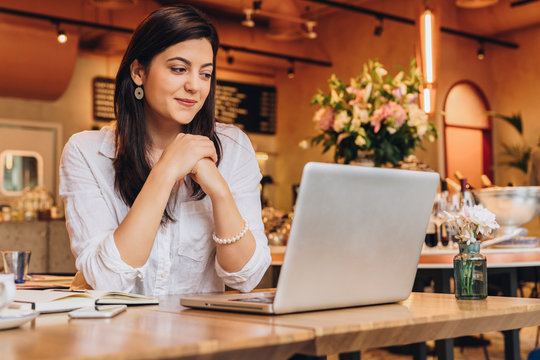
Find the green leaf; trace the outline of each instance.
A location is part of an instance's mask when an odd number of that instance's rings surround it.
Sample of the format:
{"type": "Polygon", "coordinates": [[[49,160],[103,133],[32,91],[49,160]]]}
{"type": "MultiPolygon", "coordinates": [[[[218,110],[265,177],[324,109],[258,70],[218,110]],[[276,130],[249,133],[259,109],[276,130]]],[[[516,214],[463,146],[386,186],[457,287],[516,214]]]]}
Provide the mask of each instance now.
{"type": "Polygon", "coordinates": [[[526,144],[517,144],[509,145],[502,143],[503,150],[500,154],[508,159],[499,162],[499,165],[507,166],[516,168],[527,174],[528,164],[532,150],[531,147],[526,144]]]}
{"type": "Polygon", "coordinates": [[[490,111],[492,112],[488,112],[488,115],[495,118],[501,119],[507,122],[511,125],[521,134],[523,134],[522,121],[521,115],[520,112],[510,115],[512,116],[508,116],[501,114],[500,114],[494,111],[490,111]]]}

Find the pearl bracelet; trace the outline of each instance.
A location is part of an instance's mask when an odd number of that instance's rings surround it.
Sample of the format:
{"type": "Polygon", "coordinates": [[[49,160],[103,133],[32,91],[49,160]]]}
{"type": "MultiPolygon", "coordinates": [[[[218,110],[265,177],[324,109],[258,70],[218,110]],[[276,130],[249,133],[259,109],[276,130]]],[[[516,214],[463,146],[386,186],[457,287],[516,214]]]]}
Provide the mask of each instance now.
{"type": "Polygon", "coordinates": [[[222,245],[235,243],[245,235],[249,229],[248,221],[244,218],[243,219],[245,224],[244,227],[240,233],[235,236],[230,238],[222,239],[216,236],[215,232],[212,233],[212,237],[214,241],[218,244],[222,245]]]}

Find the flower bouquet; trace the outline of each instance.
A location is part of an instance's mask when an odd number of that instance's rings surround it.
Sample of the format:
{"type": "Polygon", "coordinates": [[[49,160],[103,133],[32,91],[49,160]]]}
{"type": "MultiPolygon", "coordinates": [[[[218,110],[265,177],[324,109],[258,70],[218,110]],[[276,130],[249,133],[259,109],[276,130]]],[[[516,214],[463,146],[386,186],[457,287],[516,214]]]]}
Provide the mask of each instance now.
{"type": "MultiPolygon", "coordinates": [[[[359,158],[361,154],[371,155],[376,167],[389,163],[395,166],[407,156],[413,154],[414,148],[421,145],[422,138],[433,142],[437,134],[434,125],[429,122],[426,113],[417,105],[421,82],[418,69],[412,61],[408,72],[401,71],[393,77],[389,77],[381,62],[370,60],[364,67],[361,75],[351,79],[348,86],[334,75],[328,80],[330,93],[326,94],[320,90],[312,99],[311,104],[319,107],[313,118],[318,134],[310,139],[313,146],[323,143],[323,153],[335,146],[334,162],[348,163],[359,158]]],[[[307,148],[309,142],[305,139],[299,146],[307,148]]]]}
{"type": "Polygon", "coordinates": [[[487,297],[487,265],[485,256],[479,253],[481,239],[486,236],[499,227],[495,219],[495,215],[481,205],[477,205],[472,207],[465,206],[457,215],[446,213],[449,225],[456,229],[460,253],[454,257],[454,269],[455,295],[457,299],[483,299],[487,297]]]}

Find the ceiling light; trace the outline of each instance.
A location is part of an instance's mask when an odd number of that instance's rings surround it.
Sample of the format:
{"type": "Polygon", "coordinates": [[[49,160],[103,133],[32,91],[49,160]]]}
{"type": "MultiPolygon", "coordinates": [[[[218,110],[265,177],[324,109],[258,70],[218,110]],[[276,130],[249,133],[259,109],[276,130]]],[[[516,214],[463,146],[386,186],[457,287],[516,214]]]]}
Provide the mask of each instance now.
{"type": "Polygon", "coordinates": [[[305,25],[307,29],[307,37],[310,39],[315,39],[317,38],[317,34],[314,30],[314,26],[315,27],[317,23],[314,21],[307,21],[305,24],[305,25]]]}
{"type": "Polygon", "coordinates": [[[434,74],[433,51],[433,13],[428,9],[426,9],[421,16],[421,31],[422,53],[422,64],[424,79],[427,83],[434,83],[434,74]]]}
{"type": "Polygon", "coordinates": [[[294,79],[295,76],[294,61],[291,61],[290,59],[290,66],[287,71],[287,77],[290,79],[294,79]]]}
{"type": "Polygon", "coordinates": [[[383,30],[383,18],[381,17],[377,17],[377,18],[379,22],[375,27],[374,30],[374,35],[376,36],[380,36],[382,34],[383,30]]]}
{"type": "Polygon", "coordinates": [[[62,44],[66,43],[68,39],[67,35],[66,34],[63,30],[57,30],[57,41],[62,44]]]}
{"type": "Polygon", "coordinates": [[[251,17],[253,12],[253,9],[244,9],[244,11],[246,18],[241,23],[242,25],[247,27],[252,28],[255,26],[255,22],[253,21],[251,17]]]}
{"type": "Polygon", "coordinates": [[[428,87],[424,88],[422,92],[422,100],[423,109],[425,113],[429,114],[432,112],[431,103],[432,102],[431,95],[431,89],[428,85],[428,87]]]}
{"type": "Polygon", "coordinates": [[[262,0],[256,0],[252,2],[252,9],[257,10],[261,10],[262,0]]]}
{"type": "Polygon", "coordinates": [[[485,51],[483,42],[480,42],[480,45],[477,51],[477,59],[479,60],[483,60],[485,57],[485,51]]]}

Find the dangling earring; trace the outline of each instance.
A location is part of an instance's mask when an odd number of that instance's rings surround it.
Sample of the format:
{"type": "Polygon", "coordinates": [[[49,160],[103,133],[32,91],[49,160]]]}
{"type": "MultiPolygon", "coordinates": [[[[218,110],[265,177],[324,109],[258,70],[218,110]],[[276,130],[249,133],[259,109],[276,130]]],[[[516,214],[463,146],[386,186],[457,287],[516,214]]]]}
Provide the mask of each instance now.
{"type": "Polygon", "coordinates": [[[139,86],[135,88],[134,95],[137,100],[142,100],[144,96],[144,91],[142,87],[140,86],[139,86]]]}

